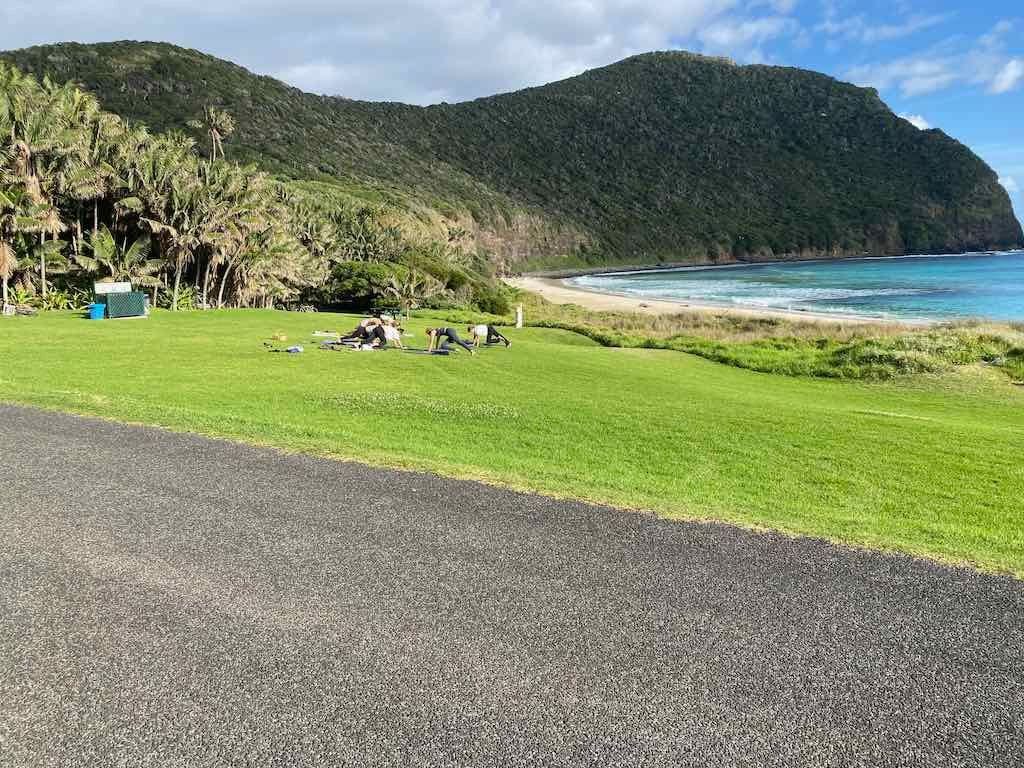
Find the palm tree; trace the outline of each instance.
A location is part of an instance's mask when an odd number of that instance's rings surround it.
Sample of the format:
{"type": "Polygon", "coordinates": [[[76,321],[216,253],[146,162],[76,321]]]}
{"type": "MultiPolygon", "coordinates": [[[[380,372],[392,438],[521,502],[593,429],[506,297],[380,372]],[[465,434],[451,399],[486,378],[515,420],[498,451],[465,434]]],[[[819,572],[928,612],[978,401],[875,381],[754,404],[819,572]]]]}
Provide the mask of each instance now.
{"type": "Polygon", "coordinates": [[[245,238],[228,258],[218,299],[218,306],[223,306],[224,291],[230,277],[233,287],[234,303],[239,306],[251,306],[271,302],[274,298],[283,299],[291,298],[297,294],[298,288],[315,284],[319,277],[318,262],[300,242],[276,219],[268,219],[264,229],[250,229],[245,238]]]}
{"type": "Polygon", "coordinates": [[[145,227],[156,236],[162,257],[174,264],[175,278],[172,309],[177,310],[182,272],[202,244],[202,236],[208,211],[202,206],[204,194],[197,172],[193,141],[177,133],[153,138],[140,146],[137,156],[126,160],[129,167],[125,175],[135,193],[119,201],[115,207],[119,215],[136,216],[140,225],[145,227]]]}
{"type": "Polygon", "coordinates": [[[399,227],[383,223],[385,211],[367,206],[361,206],[353,212],[338,209],[330,214],[330,221],[335,226],[340,247],[346,260],[371,262],[392,261],[402,252],[402,234],[399,227]]]}
{"type": "Polygon", "coordinates": [[[37,87],[34,80],[4,62],[0,62],[0,146],[12,144],[14,140],[15,101],[24,90],[30,87],[37,87]]]}
{"type": "Polygon", "coordinates": [[[6,307],[8,303],[9,280],[13,275],[18,265],[18,261],[12,246],[6,242],[0,242],[0,282],[2,282],[2,303],[0,303],[0,307],[6,307]]]}
{"type": "Polygon", "coordinates": [[[13,241],[18,231],[17,222],[19,215],[18,201],[13,190],[9,191],[0,188],[0,281],[2,281],[2,306],[6,306],[8,302],[8,284],[18,265],[18,261],[13,241]]]}
{"type": "Polygon", "coordinates": [[[208,210],[206,206],[205,191],[197,178],[189,178],[182,175],[173,179],[164,211],[159,212],[160,218],[143,217],[142,221],[163,241],[168,259],[174,264],[174,280],[171,309],[177,311],[179,303],[181,280],[185,267],[195,259],[198,251],[203,245],[209,227],[208,210]]]}
{"type": "Polygon", "coordinates": [[[223,141],[234,133],[236,125],[232,116],[226,111],[213,106],[206,106],[204,110],[203,119],[190,121],[188,126],[198,129],[205,129],[211,140],[211,160],[224,159],[223,141]]]}
{"type": "Polygon", "coordinates": [[[422,302],[442,292],[443,288],[439,282],[428,276],[419,274],[416,270],[409,270],[403,278],[392,276],[384,289],[385,293],[395,298],[405,312],[406,320],[408,320],[412,309],[419,307],[422,302]]]}
{"type": "MultiPolygon", "coordinates": [[[[229,303],[253,306],[293,297],[303,288],[324,284],[331,262],[337,259],[412,263],[407,239],[383,207],[357,204],[323,186],[310,191],[224,161],[224,142],[236,128],[233,118],[221,108],[206,107],[201,124],[211,143],[210,159],[200,161],[194,141],[180,134],[153,135],[101,110],[95,98],[74,87],[28,77],[0,62],[0,271],[6,291],[8,281],[47,294],[49,273],[60,272],[65,250],[71,250],[73,268],[155,287],[161,267],[174,274],[173,308],[179,307],[181,280],[194,280],[204,305],[229,303]]],[[[402,274],[390,288],[408,311],[445,287],[428,277],[402,274]]],[[[442,260],[444,246],[422,258],[423,263],[442,260]]]]}
{"type": "MultiPolygon", "coordinates": [[[[119,117],[102,113],[90,115],[81,127],[78,141],[72,154],[66,170],[65,188],[75,200],[92,203],[92,223],[91,230],[94,235],[99,229],[99,204],[101,199],[108,196],[122,183],[115,165],[118,158],[118,146],[128,131],[119,117]]],[[[77,224],[77,239],[82,240],[82,228],[80,218],[77,224]]]]}
{"type": "Polygon", "coordinates": [[[12,79],[17,72],[0,61],[0,281],[2,281],[2,303],[0,307],[6,307],[8,303],[8,283],[18,265],[13,245],[13,239],[17,232],[18,207],[14,199],[15,189],[6,189],[3,183],[8,176],[8,166],[13,156],[10,146],[9,134],[12,124],[11,109],[12,79]]]}
{"type": "Polygon", "coordinates": [[[149,259],[150,243],[149,237],[140,237],[127,247],[119,247],[115,238],[107,227],[103,227],[89,237],[88,247],[93,256],[80,255],[75,259],[84,271],[111,278],[116,282],[128,282],[138,285],[152,287],[158,284],[159,280],[156,276],[163,266],[159,259],[149,259]]]}
{"type": "Polygon", "coordinates": [[[267,184],[267,177],[253,168],[243,168],[223,162],[202,162],[199,167],[199,174],[207,197],[206,207],[210,214],[202,237],[206,259],[202,282],[202,302],[204,306],[210,306],[209,295],[211,280],[219,269],[235,257],[243,246],[250,232],[265,229],[272,214],[267,206],[271,199],[267,184]]]}
{"type": "MultiPolygon", "coordinates": [[[[322,210],[307,199],[295,200],[281,200],[291,206],[289,219],[293,234],[314,257],[327,261],[339,251],[337,222],[329,220],[322,210]]],[[[287,193],[281,192],[278,197],[287,198],[287,193]]]]}
{"type": "Polygon", "coordinates": [[[64,253],[67,242],[57,238],[47,241],[41,241],[27,247],[29,257],[25,263],[20,267],[27,277],[31,276],[41,297],[45,298],[48,294],[50,276],[64,274],[68,271],[69,263],[64,253]]]}
{"type": "MultiPolygon", "coordinates": [[[[2,277],[4,300],[6,304],[9,280],[15,272],[24,269],[31,273],[31,265],[18,260],[16,242],[21,239],[23,245],[27,237],[46,230],[54,213],[49,206],[34,204],[22,186],[13,185],[5,188],[0,186],[0,277],[2,277]]],[[[61,268],[63,243],[55,241],[44,242],[26,250],[37,260],[41,293],[46,276],[46,264],[48,259],[53,260],[51,268],[61,268]]]]}
{"type": "MultiPolygon", "coordinates": [[[[40,245],[45,246],[47,233],[55,236],[65,228],[54,203],[57,176],[55,169],[69,137],[67,131],[68,119],[64,104],[67,94],[66,90],[58,88],[46,77],[41,87],[30,78],[24,78],[7,98],[9,105],[11,173],[24,188],[32,203],[46,210],[39,220],[40,245]]],[[[41,260],[39,265],[41,294],[45,297],[47,289],[45,257],[49,250],[42,246],[38,251],[41,260]]]]}

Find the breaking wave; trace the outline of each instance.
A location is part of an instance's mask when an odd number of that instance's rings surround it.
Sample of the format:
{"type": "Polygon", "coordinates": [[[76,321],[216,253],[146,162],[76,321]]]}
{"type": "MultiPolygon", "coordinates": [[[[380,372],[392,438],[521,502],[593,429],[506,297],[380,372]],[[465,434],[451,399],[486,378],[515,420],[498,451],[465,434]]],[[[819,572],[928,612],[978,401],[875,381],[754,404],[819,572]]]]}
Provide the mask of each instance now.
{"type": "Polygon", "coordinates": [[[1020,251],[940,257],[919,256],[902,258],[707,267],[582,276],[568,282],[584,289],[650,299],[769,309],[787,309],[884,317],[926,318],[985,317],[1010,320],[1024,320],[1024,255],[1020,251]]]}

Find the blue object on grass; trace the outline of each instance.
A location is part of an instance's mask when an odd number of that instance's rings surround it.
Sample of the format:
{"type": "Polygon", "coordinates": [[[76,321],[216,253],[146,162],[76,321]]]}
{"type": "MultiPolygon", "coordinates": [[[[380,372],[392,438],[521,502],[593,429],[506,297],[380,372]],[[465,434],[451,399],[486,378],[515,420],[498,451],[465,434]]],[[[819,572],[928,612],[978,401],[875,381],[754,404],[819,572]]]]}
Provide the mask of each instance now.
{"type": "Polygon", "coordinates": [[[105,318],[106,305],[102,303],[93,303],[89,305],[89,320],[101,320],[105,318]]]}

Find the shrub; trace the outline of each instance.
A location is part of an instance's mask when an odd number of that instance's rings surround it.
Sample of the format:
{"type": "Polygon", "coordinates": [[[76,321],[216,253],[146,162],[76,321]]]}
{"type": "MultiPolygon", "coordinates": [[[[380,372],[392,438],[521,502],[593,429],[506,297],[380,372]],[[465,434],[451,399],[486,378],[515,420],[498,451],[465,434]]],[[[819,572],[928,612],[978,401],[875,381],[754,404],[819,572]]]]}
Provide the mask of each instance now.
{"type": "Polygon", "coordinates": [[[195,288],[190,285],[182,285],[179,290],[178,300],[175,307],[172,291],[163,291],[158,298],[158,305],[163,308],[170,309],[176,309],[179,311],[190,311],[195,309],[198,305],[198,297],[195,288]]]}
{"type": "Polygon", "coordinates": [[[507,315],[510,310],[510,303],[507,295],[500,287],[490,284],[480,283],[474,286],[472,299],[473,305],[481,311],[494,315],[507,315]]]}
{"type": "Polygon", "coordinates": [[[325,286],[310,297],[318,303],[329,306],[361,310],[366,310],[385,300],[387,287],[393,278],[404,280],[408,274],[408,268],[403,264],[374,262],[341,262],[334,265],[325,286]]]}
{"type": "Polygon", "coordinates": [[[72,309],[73,305],[71,297],[67,291],[59,290],[51,290],[44,296],[39,297],[37,303],[40,309],[48,311],[55,311],[72,309]]]}

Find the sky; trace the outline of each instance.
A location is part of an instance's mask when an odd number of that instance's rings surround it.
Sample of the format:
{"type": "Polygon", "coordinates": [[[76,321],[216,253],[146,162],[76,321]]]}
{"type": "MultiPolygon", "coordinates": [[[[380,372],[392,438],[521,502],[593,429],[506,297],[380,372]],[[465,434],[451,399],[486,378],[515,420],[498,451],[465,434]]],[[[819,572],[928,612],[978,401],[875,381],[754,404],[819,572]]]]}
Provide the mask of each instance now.
{"type": "Polygon", "coordinates": [[[61,41],[159,40],[202,50],[309,91],[362,99],[403,101],[422,104],[459,101],[558,80],[644,51],[678,49],[728,56],[739,62],[796,66],[820,71],[856,84],[876,87],[892,109],[923,128],[937,127],[968,145],[995,169],[1014,201],[1018,216],[1024,219],[1024,5],[1018,0],[885,0],[132,0],[0,0],[0,50],[61,41]]]}

